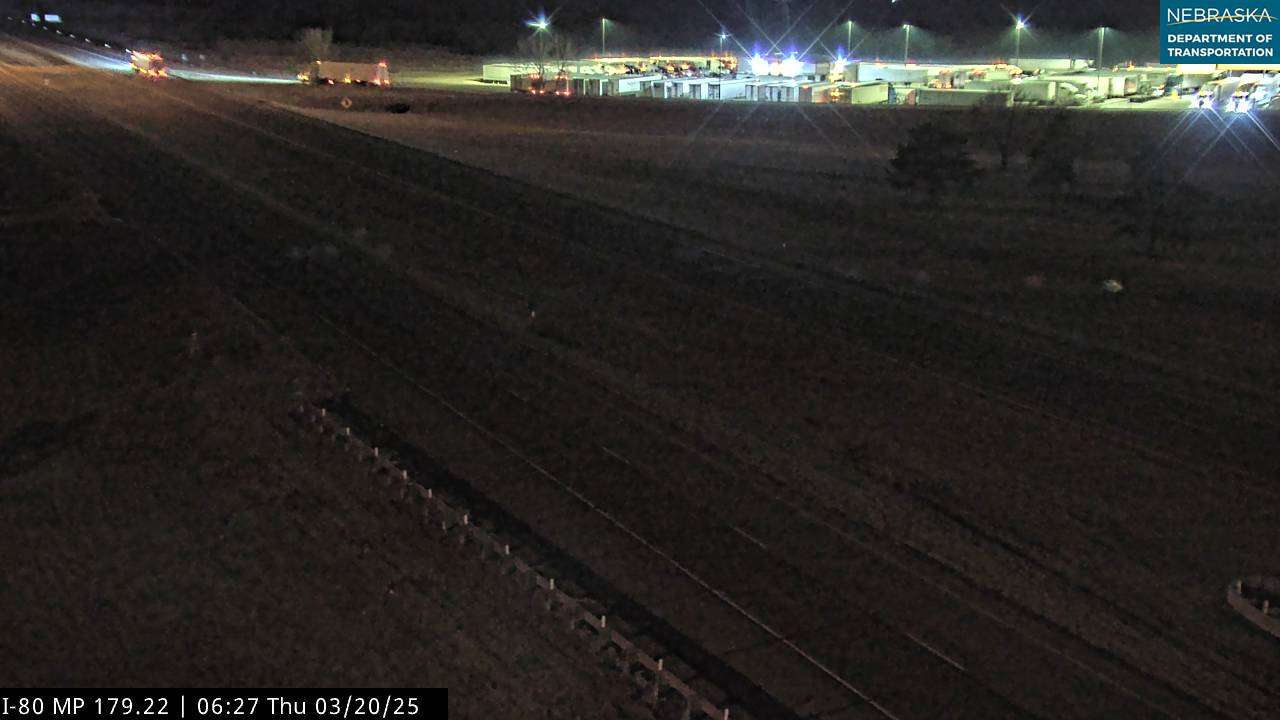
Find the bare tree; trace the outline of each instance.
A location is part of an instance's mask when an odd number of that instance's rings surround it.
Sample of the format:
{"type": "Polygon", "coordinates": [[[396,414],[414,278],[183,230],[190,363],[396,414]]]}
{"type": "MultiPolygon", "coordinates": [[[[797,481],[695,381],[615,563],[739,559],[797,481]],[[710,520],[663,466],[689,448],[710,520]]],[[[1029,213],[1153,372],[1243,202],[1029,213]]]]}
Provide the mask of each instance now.
{"type": "Polygon", "coordinates": [[[984,145],[998,151],[1001,172],[1007,170],[1015,150],[1021,144],[1019,131],[1025,111],[1016,105],[1012,106],[1000,105],[993,103],[975,105],[971,117],[975,126],[975,133],[982,141],[984,145]]]}
{"type": "Polygon", "coordinates": [[[550,41],[545,32],[536,32],[519,40],[516,49],[517,55],[522,59],[532,64],[539,76],[545,78],[550,50],[550,41]]]}
{"type": "Polygon", "coordinates": [[[321,61],[327,59],[332,48],[333,40],[333,29],[307,28],[299,32],[298,42],[307,55],[309,60],[321,61]]]}
{"type": "Polygon", "coordinates": [[[575,47],[572,41],[567,35],[561,34],[557,34],[551,38],[551,55],[557,66],[557,71],[564,71],[569,60],[574,59],[575,47]]]}

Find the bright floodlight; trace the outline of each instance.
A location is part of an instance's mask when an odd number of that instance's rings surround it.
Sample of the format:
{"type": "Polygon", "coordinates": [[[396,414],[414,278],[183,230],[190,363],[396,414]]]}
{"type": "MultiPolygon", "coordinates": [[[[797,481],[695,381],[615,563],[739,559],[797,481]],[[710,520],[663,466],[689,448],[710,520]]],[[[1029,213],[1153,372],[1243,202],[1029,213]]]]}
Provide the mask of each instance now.
{"type": "Polygon", "coordinates": [[[783,76],[790,77],[794,77],[801,74],[803,67],[802,62],[793,55],[782,61],[780,69],[783,76]]]}
{"type": "Polygon", "coordinates": [[[1023,19],[1019,18],[1016,23],[1016,28],[1019,30],[1025,29],[1027,26],[1026,22],[1023,19]]]}
{"type": "Polygon", "coordinates": [[[723,32],[719,34],[719,38],[722,42],[728,38],[727,34],[723,32]]]}
{"type": "Polygon", "coordinates": [[[767,76],[770,72],[770,66],[769,61],[759,55],[755,55],[751,60],[751,65],[752,73],[757,76],[767,76]]]}
{"type": "Polygon", "coordinates": [[[549,23],[545,16],[540,16],[525,22],[528,26],[540,31],[548,30],[549,23]]]}
{"type": "Polygon", "coordinates": [[[901,27],[905,30],[910,29],[912,26],[908,23],[904,23],[901,27]]]}

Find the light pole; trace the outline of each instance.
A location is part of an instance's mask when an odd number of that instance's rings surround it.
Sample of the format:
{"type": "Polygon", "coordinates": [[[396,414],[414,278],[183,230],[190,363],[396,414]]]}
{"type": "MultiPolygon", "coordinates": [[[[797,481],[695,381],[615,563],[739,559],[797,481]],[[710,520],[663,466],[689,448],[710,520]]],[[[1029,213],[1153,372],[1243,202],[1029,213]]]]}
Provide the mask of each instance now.
{"type": "Polygon", "coordinates": [[[601,20],[601,56],[602,58],[606,56],[606,31],[607,19],[602,17],[601,20]]]}
{"type": "Polygon", "coordinates": [[[1098,28],[1098,58],[1097,62],[1098,84],[1098,93],[1101,98],[1105,100],[1109,95],[1109,88],[1104,93],[1102,76],[1103,68],[1103,58],[1105,38],[1105,25],[1098,28]]]}
{"type": "Polygon", "coordinates": [[[722,30],[718,35],[719,43],[719,50],[721,55],[725,54],[724,53],[724,44],[725,40],[730,36],[722,30]]]}
{"type": "Polygon", "coordinates": [[[912,27],[909,23],[903,23],[904,35],[904,65],[909,63],[909,56],[910,34],[912,27]]]}
{"type": "Polygon", "coordinates": [[[1026,22],[1021,18],[1016,19],[1015,32],[1015,65],[1020,62],[1020,44],[1021,34],[1026,26],[1026,22]]]}
{"type": "Polygon", "coordinates": [[[847,21],[847,34],[846,51],[845,55],[848,56],[852,54],[852,41],[851,43],[853,25],[855,25],[851,19],[847,21]]]}

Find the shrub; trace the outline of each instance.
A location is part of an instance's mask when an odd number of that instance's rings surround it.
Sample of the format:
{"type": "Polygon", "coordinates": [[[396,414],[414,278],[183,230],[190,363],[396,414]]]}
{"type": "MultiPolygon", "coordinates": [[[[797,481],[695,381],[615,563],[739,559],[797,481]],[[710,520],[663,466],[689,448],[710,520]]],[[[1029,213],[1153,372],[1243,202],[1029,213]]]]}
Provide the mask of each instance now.
{"type": "Polygon", "coordinates": [[[904,189],[922,186],[932,192],[954,185],[969,186],[977,175],[976,165],[967,148],[967,139],[964,134],[949,126],[932,121],[911,128],[907,141],[898,145],[896,156],[891,160],[890,181],[895,187],[904,189]]]}

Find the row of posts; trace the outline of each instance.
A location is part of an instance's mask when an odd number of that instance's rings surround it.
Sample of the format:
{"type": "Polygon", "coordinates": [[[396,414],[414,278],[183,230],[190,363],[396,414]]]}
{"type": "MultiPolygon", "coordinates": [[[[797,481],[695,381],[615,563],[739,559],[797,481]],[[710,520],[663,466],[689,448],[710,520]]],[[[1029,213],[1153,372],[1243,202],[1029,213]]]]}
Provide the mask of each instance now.
{"type": "MultiPolygon", "coordinates": [[[[1261,611],[1264,616],[1269,616],[1270,608],[1270,598],[1263,598],[1261,606],[1261,611]]],[[[1243,580],[1236,580],[1236,593],[1242,597],[1244,596],[1244,585],[1243,580]]]]}
{"type": "MultiPolygon", "coordinates": [[[[545,585],[550,596],[539,599],[539,574],[533,572],[535,598],[547,611],[555,611],[558,605],[569,612],[569,630],[576,630],[580,622],[596,631],[596,650],[604,652],[612,643],[618,646],[618,670],[627,675],[636,663],[652,669],[652,681],[647,684],[646,700],[651,705],[658,705],[664,686],[676,690],[685,702],[682,719],[689,720],[696,711],[716,720],[730,720],[730,709],[716,707],[666,669],[664,658],[651,658],[614,631],[608,630],[607,615],[595,615],[584,610],[580,601],[556,589],[556,579],[547,576],[545,585]]],[[[470,512],[454,510],[442,499],[435,497],[432,488],[419,489],[420,496],[437,504],[442,512],[441,529],[446,536],[451,531],[447,516],[452,515],[473,534],[481,535],[481,560],[488,559],[491,551],[503,559],[512,557],[510,543],[502,543],[499,550],[497,540],[470,523],[470,512]]],[[[339,428],[333,437],[347,440],[356,453],[364,443],[354,438],[350,426],[342,424],[323,407],[309,413],[304,406],[298,411],[325,433],[326,427],[339,428]]],[[[366,446],[376,467],[382,465],[405,484],[401,497],[406,497],[410,487],[408,472],[383,459],[378,447],[366,446]]],[[[522,574],[533,571],[532,566],[515,559],[511,567],[522,574]]],[[[637,672],[635,678],[638,683],[645,684],[643,676],[637,672]]],[[[460,543],[465,544],[467,537],[466,532],[458,538],[460,543]]]]}

